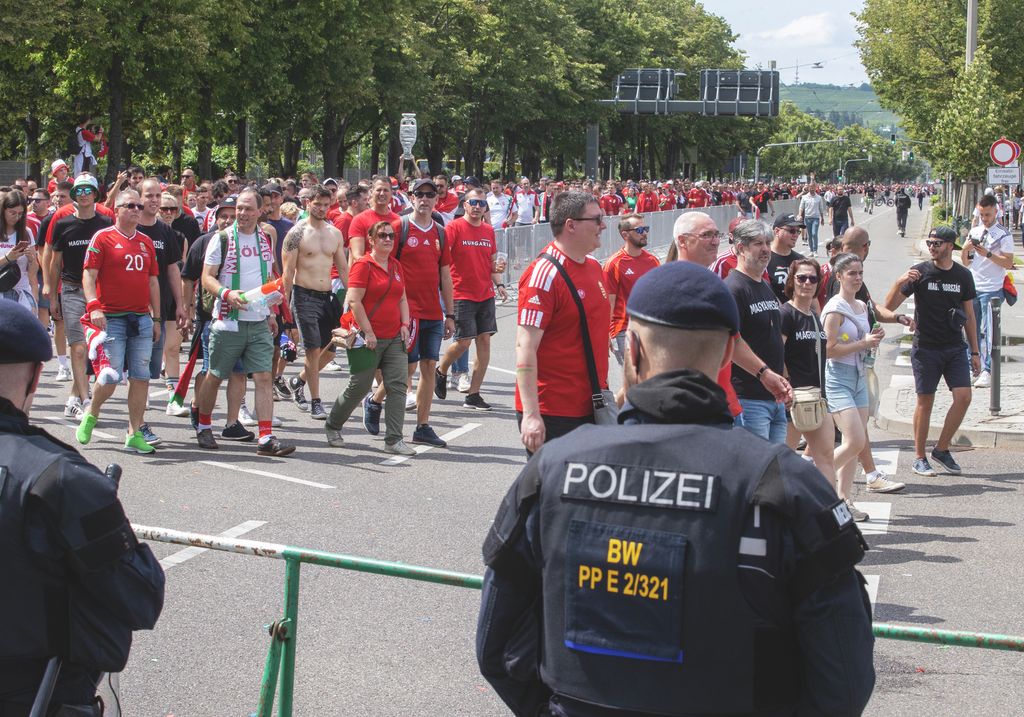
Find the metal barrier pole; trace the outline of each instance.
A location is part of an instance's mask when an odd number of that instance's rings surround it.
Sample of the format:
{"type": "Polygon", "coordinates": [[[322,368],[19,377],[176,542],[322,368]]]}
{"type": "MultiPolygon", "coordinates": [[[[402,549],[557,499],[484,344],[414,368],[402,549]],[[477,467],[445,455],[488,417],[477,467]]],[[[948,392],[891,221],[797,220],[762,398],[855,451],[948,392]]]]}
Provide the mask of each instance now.
{"type": "Polygon", "coordinates": [[[876,637],[899,640],[956,646],[1024,652],[1024,637],[945,630],[895,625],[886,623],[874,623],[873,632],[876,637]]]}
{"type": "Polygon", "coordinates": [[[1001,408],[1000,404],[1001,384],[1001,308],[999,298],[993,297],[990,304],[991,315],[990,338],[991,383],[990,388],[990,415],[999,415],[1001,408]]]}
{"type": "Polygon", "coordinates": [[[290,622],[287,618],[269,625],[269,633],[271,637],[271,645],[269,649],[261,682],[260,696],[257,711],[257,717],[272,717],[273,707],[281,662],[282,646],[288,638],[288,629],[290,622]]]}
{"type": "Polygon", "coordinates": [[[287,638],[284,644],[281,659],[280,698],[278,713],[279,717],[292,717],[293,705],[297,628],[299,583],[301,563],[299,559],[289,555],[290,550],[286,550],[285,555],[286,564],[284,601],[285,605],[285,621],[290,623],[287,638]]]}

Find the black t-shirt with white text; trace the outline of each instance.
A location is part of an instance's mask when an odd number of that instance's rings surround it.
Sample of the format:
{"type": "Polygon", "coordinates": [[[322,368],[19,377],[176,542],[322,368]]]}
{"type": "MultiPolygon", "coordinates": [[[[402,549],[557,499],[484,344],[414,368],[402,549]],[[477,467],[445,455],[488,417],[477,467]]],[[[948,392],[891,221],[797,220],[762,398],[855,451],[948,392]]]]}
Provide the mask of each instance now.
{"type": "Polygon", "coordinates": [[[73,215],[59,219],[53,231],[52,250],[62,254],[61,281],[81,285],[86,252],[93,236],[99,231],[114,224],[109,218],[101,214],[97,214],[88,219],[81,219],[73,215]]]}
{"type": "Polygon", "coordinates": [[[182,258],[179,243],[176,232],[167,224],[158,219],[153,225],[148,226],[138,225],[137,230],[150,238],[153,243],[157,257],[159,270],[158,281],[160,287],[161,301],[161,316],[165,319],[174,317],[177,308],[170,286],[167,269],[170,264],[180,262],[182,258]]]}
{"type": "Polygon", "coordinates": [[[920,271],[920,277],[916,282],[908,281],[899,288],[904,296],[914,296],[916,329],[913,346],[924,348],[952,348],[965,345],[963,329],[954,328],[950,312],[955,309],[963,310],[963,302],[974,300],[977,296],[973,277],[970,270],[954,262],[950,268],[945,270],[939,269],[932,261],[918,264],[911,268],[920,271]]]}
{"type": "Polygon", "coordinates": [[[826,335],[818,319],[813,313],[805,314],[790,303],[785,303],[781,308],[781,332],[785,339],[784,357],[790,384],[794,387],[820,387],[824,395],[824,388],[821,384],[821,377],[824,373],[826,335]]]}
{"type": "MultiPolygon", "coordinates": [[[[736,302],[740,319],[740,335],[758,357],[773,371],[782,375],[784,365],[784,348],[781,336],[781,322],[780,303],[767,283],[762,280],[752,280],[740,271],[732,271],[724,281],[736,302]]],[[[733,365],[732,382],[738,398],[774,401],[772,394],[764,387],[759,379],[743,370],[739,365],[733,365]]]]}
{"type": "Polygon", "coordinates": [[[772,251],[767,270],[770,280],[772,289],[780,303],[784,303],[788,300],[784,292],[790,265],[799,260],[805,257],[801,254],[792,250],[788,255],[783,256],[772,251]]]}

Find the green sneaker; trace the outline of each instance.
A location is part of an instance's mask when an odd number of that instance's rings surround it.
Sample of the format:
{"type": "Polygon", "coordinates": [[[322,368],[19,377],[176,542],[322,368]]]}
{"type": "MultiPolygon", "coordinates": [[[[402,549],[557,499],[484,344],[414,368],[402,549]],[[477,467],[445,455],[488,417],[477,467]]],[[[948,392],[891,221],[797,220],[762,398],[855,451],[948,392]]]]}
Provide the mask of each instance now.
{"type": "Polygon", "coordinates": [[[148,454],[156,452],[154,447],[147,443],[141,431],[137,431],[127,437],[125,443],[125,450],[132,451],[143,454],[148,454]]]}
{"type": "Polygon", "coordinates": [[[79,426],[76,431],[76,437],[79,443],[85,445],[91,441],[93,431],[98,419],[89,412],[85,412],[82,418],[79,426]]]}

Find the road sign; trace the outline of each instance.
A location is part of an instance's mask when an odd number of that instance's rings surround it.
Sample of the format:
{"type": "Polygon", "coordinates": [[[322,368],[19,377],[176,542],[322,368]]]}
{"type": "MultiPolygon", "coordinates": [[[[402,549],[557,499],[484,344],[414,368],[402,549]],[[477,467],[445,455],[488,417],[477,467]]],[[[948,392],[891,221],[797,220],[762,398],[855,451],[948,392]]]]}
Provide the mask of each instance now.
{"type": "Polygon", "coordinates": [[[1016,161],[1020,155],[1021,151],[1020,145],[1004,137],[1002,137],[993,143],[990,148],[990,156],[994,164],[1004,167],[1016,161]]]}
{"type": "Polygon", "coordinates": [[[1020,184],[1021,180],[1021,170],[1019,166],[1016,167],[989,167],[987,171],[987,184],[992,185],[1006,184],[1011,186],[1020,184]]]}

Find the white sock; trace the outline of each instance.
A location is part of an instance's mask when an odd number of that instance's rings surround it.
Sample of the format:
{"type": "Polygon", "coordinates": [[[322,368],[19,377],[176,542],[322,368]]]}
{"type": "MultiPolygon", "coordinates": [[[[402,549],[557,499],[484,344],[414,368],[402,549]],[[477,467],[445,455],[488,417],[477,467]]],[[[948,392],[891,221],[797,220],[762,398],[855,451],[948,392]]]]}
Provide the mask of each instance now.
{"type": "Polygon", "coordinates": [[[58,363],[60,367],[67,368],[69,364],[67,355],[58,355],[58,363]]]}

